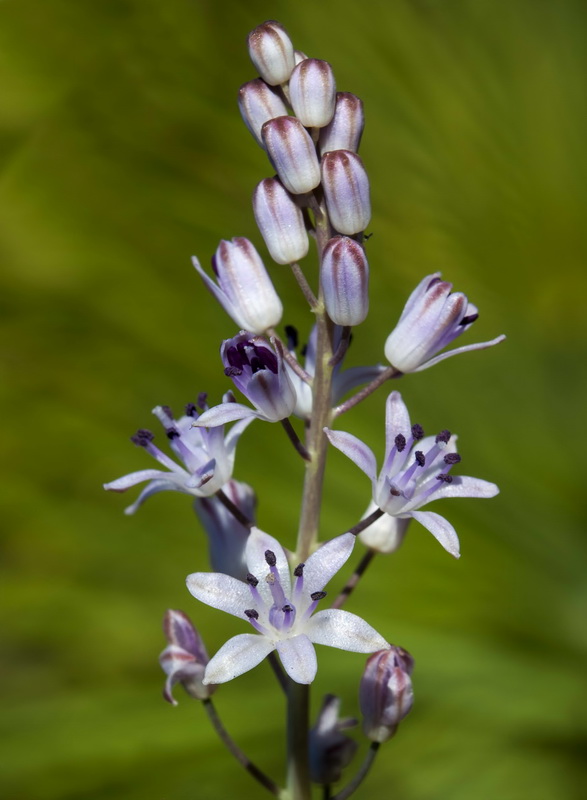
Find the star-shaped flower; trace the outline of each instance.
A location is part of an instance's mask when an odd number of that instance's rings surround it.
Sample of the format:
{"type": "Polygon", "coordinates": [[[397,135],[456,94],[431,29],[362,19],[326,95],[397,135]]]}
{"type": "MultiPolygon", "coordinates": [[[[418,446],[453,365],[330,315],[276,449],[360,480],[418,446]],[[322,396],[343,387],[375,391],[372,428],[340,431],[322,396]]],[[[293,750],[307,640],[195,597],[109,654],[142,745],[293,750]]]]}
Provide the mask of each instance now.
{"type": "Polygon", "coordinates": [[[253,668],[276,649],[288,675],[297,683],[310,684],[315,677],[317,666],[314,644],[321,644],[356,652],[371,653],[390,645],[360,617],[340,609],[328,609],[314,613],[316,606],[325,596],[324,587],[349,558],[356,538],[350,532],[328,541],[293,571],[293,586],[285,551],[277,540],[257,528],[253,528],[246,547],[246,559],[249,571],[247,581],[243,582],[221,573],[195,573],[187,577],[187,586],[192,595],[204,603],[247,621],[258,633],[237,635],[224,644],[207,665],[203,683],[224,683],[253,668]]]}
{"type": "MultiPolygon", "coordinates": [[[[411,425],[408,411],[398,391],[389,394],[386,406],[386,444],[384,464],[378,476],[375,456],[369,447],[350,433],[325,429],[330,442],[354,462],[372,481],[373,503],[388,515],[404,520],[415,519],[430,531],[451,555],[459,557],[459,542],[455,529],[445,518],[434,512],[418,510],[431,501],[447,497],[465,497],[488,498],[498,495],[499,489],[495,484],[480,479],[464,476],[452,476],[449,470],[462,459],[456,452],[456,437],[446,430],[435,436],[425,437],[420,425],[411,425]]],[[[395,536],[398,531],[389,531],[395,536]]]]}

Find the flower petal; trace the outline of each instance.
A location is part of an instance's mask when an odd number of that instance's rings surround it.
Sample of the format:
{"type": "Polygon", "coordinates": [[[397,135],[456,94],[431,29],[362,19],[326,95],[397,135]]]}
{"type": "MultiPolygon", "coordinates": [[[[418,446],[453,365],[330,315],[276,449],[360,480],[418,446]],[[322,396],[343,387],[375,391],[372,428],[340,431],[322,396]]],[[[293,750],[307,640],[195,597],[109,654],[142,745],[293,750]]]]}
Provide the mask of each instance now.
{"type": "Polygon", "coordinates": [[[273,552],[276,558],[276,566],[285,596],[290,597],[291,587],[290,570],[284,549],[276,539],[258,528],[253,527],[247,541],[245,553],[245,558],[249,572],[259,580],[257,588],[269,605],[273,603],[271,592],[264,578],[269,574],[270,570],[265,557],[265,553],[268,549],[273,552]]]}
{"type": "Polygon", "coordinates": [[[413,511],[409,514],[430,531],[439,542],[450,554],[456,558],[460,558],[460,549],[458,537],[454,528],[445,518],[434,512],[426,511],[413,511]]]}
{"type": "Polygon", "coordinates": [[[304,584],[304,594],[311,594],[317,591],[321,591],[346,562],[352,553],[356,537],[349,532],[328,541],[320,546],[318,550],[311,555],[305,563],[303,574],[304,584]]]}
{"type": "Polygon", "coordinates": [[[428,502],[441,498],[460,497],[485,498],[491,498],[499,494],[499,487],[495,484],[484,480],[466,476],[454,476],[452,483],[443,483],[441,487],[429,497],[428,502]]]}
{"type": "Polygon", "coordinates": [[[333,375],[332,393],[333,397],[333,404],[338,403],[341,398],[348,392],[360,385],[368,383],[372,381],[388,368],[387,366],[379,365],[367,366],[352,367],[333,375]]]}
{"type": "Polygon", "coordinates": [[[303,684],[308,684],[312,682],[317,672],[317,662],[315,650],[309,638],[306,635],[302,634],[292,638],[277,642],[277,649],[284,668],[287,673],[295,682],[303,684]]]}
{"type": "Polygon", "coordinates": [[[233,459],[233,454],[239,439],[243,432],[254,419],[254,415],[251,415],[246,418],[244,418],[231,427],[225,438],[225,444],[226,454],[229,459],[233,459]]]}
{"type": "Polygon", "coordinates": [[[198,419],[193,422],[194,426],[199,427],[216,427],[233,421],[250,417],[255,417],[259,416],[258,412],[251,408],[242,404],[236,403],[223,403],[209,409],[202,413],[198,419]]]}
{"type": "Polygon", "coordinates": [[[324,431],[331,444],[337,448],[350,459],[369,477],[373,483],[376,479],[376,461],[375,456],[370,448],[355,436],[349,433],[342,431],[336,431],[325,427],[324,431]]]}
{"type": "Polygon", "coordinates": [[[322,644],[349,651],[367,653],[389,648],[389,644],[376,630],[360,617],[352,613],[337,609],[328,609],[314,614],[307,623],[305,632],[309,639],[316,644],[322,644]]]}
{"type": "Polygon", "coordinates": [[[192,263],[194,267],[198,272],[203,280],[207,288],[216,299],[226,312],[236,323],[239,327],[243,325],[238,309],[222,288],[219,287],[205,272],[196,256],[192,256],[192,263]]]}
{"type": "Polygon", "coordinates": [[[165,479],[161,479],[152,481],[143,489],[134,503],[124,509],[125,515],[133,515],[144,502],[151,496],[162,491],[176,491],[190,494],[187,490],[182,488],[177,482],[165,479]]]}
{"type": "Polygon", "coordinates": [[[275,649],[275,644],[265,637],[254,634],[240,634],[228,640],[213,657],[207,665],[203,684],[218,684],[226,682],[248,671],[256,666],[271,652],[275,649]]]}
{"type": "Polygon", "coordinates": [[[470,351],[486,349],[500,343],[506,339],[506,335],[500,335],[494,339],[486,342],[479,343],[463,346],[438,355],[432,358],[412,371],[416,372],[424,370],[446,359],[455,355],[470,351]]]}
{"type": "Polygon", "coordinates": [[[245,620],[244,610],[251,607],[251,593],[247,584],[223,573],[193,573],[188,576],[186,580],[188,590],[197,599],[213,607],[231,614],[245,620]]]}
{"type": "Polygon", "coordinates": [[[163,478],[167,479],[170,475],[162,470],[150,469],[146,469],[128,474],[110,482],[104,484],[103,488],[110,491],[123,492],[129,488],[139,483],[149,480],[154,480],[163,478]]]}

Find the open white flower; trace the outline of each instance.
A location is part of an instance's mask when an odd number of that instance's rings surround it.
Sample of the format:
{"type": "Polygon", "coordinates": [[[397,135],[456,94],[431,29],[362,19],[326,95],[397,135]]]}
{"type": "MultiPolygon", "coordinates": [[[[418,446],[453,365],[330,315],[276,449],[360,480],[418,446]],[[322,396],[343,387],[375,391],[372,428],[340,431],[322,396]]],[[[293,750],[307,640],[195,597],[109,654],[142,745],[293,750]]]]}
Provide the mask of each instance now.
{"type": "Polygon", "coordinates": [[[203,683],[224,683],[255,667],[272,651],[277,650],[286,672],[296,682],[309,685],[316,675],[317,663],[314,644],[321,644],[356,652],[369,653],[389,647],[388,643],[360,617],[340,609],[329,609],[313,613],[317,605],[325,596],[324,587],[349,558],[356,539],[350,532],[328,541],[293,571],[293,586],[285,551],[277,540],[257,528],[253,528],[246,547],[246,558],[249,574],[246,583],[221,573],[195,573],[187,577],[187,586],[192,595],[204,603],[247,621],[258,633],[237,635],[224,644],[207,665],[203,683]]]}
{"type": "MultiPolygon", "coordinates": [[[[386,443],[384,464],[378,476],[375,455],[369,447],[350,433],[325,429],[329,441],[355,463],[372,480],[372,502],[385,513],[400,520],[415,519],[428,529],[448,552],[455,557],[459,557],[459,541],[454,527],[443,517],[435,512],[418,510],[433,500],[449,497],[465,497],[490,498],[498,494],[499,490],[495,484],[469,476],[453,476],[448,472],[461,460],[456,451],[456,437],[445,429],[436,436],[425,437],[420,425],[411,425],[409,414],[399,392],[395,391],[388,396],[386,407],[386,443]]],[[[395,539],[406,531],[390,525],[386,531],[395,539]]],[[[383,553],[393,550],[392,543],[383,542],[383,553]]]]}

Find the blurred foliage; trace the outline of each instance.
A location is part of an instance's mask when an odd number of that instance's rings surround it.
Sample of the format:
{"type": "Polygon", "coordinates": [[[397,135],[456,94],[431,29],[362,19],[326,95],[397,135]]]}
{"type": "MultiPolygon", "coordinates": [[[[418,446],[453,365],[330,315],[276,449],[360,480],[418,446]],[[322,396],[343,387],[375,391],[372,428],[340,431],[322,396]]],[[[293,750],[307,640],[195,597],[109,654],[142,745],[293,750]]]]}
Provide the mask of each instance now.
{"type": "MultiPolygon", "coordinates": [[[[0,793],[11,800],[257,797],[257,791],[217,742],[197,704],[185,698],[175,710],[160,701],[160,621],[166,607],[183,608],[196,619],[212,651],[240,628],[233,620],[199,606],[183,587],[186,573],[206,567],[206,547],[186,497],[158,495],[132,519],[121,514],[130,498],[103,495],[102,482],[151,464],[127,439],[136,428],[150,425],[150,408],[165,401],[178,409],[205,388],[215,401],[227,387],[216,353],[219,342],[234,328],[204,292],[188,261],[192,252],[207,260],[220,239],[243,234],[261,245],[250,207],[251,190],[270,169],[239,118],[234,95],[239,85],[254,76],[243,44],[247,31],[266,18],[280,18],[301,50],[332,62],[339,86],[364,98],[368,123],[361,152],[371,174],[374,214],[368,248],[372,272],[372,315],[355,333],[351,363],[380,361],[383,342],[414,283],[438,268],[482,308],[469,342],[507,332],[509,341],[495,350],[461,357],[401,383],[413,416],[428,429],[457,429],[466,472],[499,482],[503,493],[493,502],[449,501],[442,507],[460,532],[464,556],[457,564],[416,524],[398,555],[377,560],[350,607],[415,655],[417,704],[358,795],[406,800],[579,800],[585,796],[586,492],[575,462],[584,450],[587,157],[587,7],[582,0],[398,0],[366,3],[211,2],[207,0],[6,0],[0,7],[0,223],[4,498],[2,575],[4,672],[0,793]]],[[[293,545],[301,466],[276,428],[254,423],[241,442],[236,473],[259,489],[261,526],[293,545]]],[[[278,779],[282,773],[282,701],[264,665],[217,692],[217,704],[228,726],[253,759],[278,779]]],[[[334,451],[326,489],[325,538],[353,525],[366,504],[367,481],[334,451]]],[[[343,694],[345,714],[357,713],[356,687],[364,657],[321,649],[314,705],[325,690],[343,694]]],[[[384,391],[344,418],[346,427],[382,451],[384,391]]],[[[288,318],[307,335],[309,316],[288,270],[273,267],[274,281],[288,304],[288,318]]]]}

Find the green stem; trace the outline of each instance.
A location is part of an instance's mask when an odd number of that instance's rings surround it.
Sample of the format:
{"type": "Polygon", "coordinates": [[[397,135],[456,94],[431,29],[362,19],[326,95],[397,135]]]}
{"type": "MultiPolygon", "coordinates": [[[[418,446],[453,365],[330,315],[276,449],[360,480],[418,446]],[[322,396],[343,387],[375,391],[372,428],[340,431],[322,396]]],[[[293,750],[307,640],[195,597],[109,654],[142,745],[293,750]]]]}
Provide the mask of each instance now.
{"type": "Polygon", "coordinates": [[[374,761],[380,746],[380,744],[376,742],[372,742],[365,758],[355,777],[351,780],[349,784],[334,796],[333,800],[347,800],[357,789],[366,777],[374,761]]]}
{"type": "Polygon", "coordinates": [[[287,691],[287,735],[288,773],[287,786],[291,800],[311,800],[311,789],[309,773],[308,753],[309,697],[310,689],[309,685],[297,683],[289,679],[287,691]]]}

